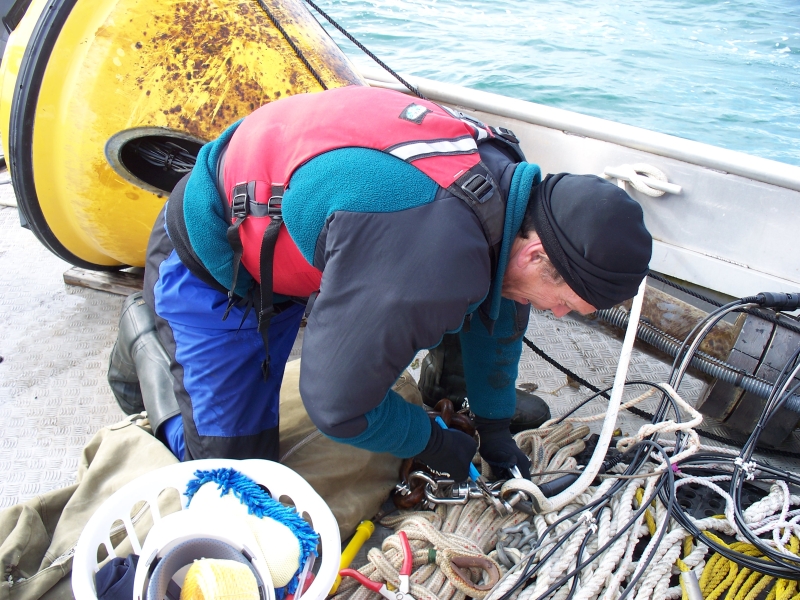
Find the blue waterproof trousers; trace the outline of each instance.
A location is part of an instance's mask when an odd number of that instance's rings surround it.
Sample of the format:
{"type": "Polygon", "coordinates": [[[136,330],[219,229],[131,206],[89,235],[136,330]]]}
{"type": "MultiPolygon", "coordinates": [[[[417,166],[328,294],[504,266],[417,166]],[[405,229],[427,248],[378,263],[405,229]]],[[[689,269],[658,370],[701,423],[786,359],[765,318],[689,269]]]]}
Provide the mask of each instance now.
{"type": "Polygon", "coordinates": [[[298,331],[305,308],[301,304],[287,303],[271,321],[269,330],[270,374],[265,381],[261,368],[265,355],[263,340],[257,329],[257,311],[234,305],[225,321],[223,317],[228,303],[228,295],[197,278],[178,258],[165,227],[163,210],[153,230],[148,247],[143,296],[155,313],[158,335],[170,358],[175,394],[181,413],[158,425],[157,432],[177,457],[183,460],[206,458],[247,458],[278,459],[279,393],[286,363],[298,331]]]}

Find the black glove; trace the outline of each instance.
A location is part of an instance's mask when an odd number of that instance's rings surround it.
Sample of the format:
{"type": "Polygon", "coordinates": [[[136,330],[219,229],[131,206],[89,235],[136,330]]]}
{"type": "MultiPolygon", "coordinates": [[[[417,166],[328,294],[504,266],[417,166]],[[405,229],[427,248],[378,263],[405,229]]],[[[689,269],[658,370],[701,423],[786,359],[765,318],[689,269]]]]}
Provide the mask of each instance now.
{"type": "Polygon", "coordinates": [[[474,420],[480,437],[480,455],[491,467],[495,475],[501,478],[512,476],[508,470],[517,465],[522,477],[530,480],[530,470],[531,464],[529,459],[512,438],[509,428],[511,419],[487,419],[476,416],[474,420]]]}
{"type": "Polygon", "coordinates": [[[471,461],[477,449],[477,444],[472,437],[460,431],[453,429],[442,430],[437,423],[431,421],[431,435],[425,449],[415,458],[439,473],[445,474],[457,482],[465,481],[468,477],[471,461]]]}

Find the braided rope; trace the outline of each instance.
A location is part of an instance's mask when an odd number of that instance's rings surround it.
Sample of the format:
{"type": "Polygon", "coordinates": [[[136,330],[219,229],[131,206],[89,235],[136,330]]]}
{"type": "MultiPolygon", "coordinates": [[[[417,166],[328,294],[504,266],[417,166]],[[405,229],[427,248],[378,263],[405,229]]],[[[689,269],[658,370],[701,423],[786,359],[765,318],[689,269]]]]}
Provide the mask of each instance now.
{"type": "MultiPolygon", "coordinates": [[[[592,600],[615,600],[632,578],[639,578],[628,594],[637,599],[669,599],[688,598],[681,585],[669,586],[674,573],[693,571],[706,599],[754,600],[769,592],[768,600],[800,600],[800,592],[795,584],[743,569],[699,542],[669,516],[667,508],[655,494],[658,477],[626,479],[620,490],[594,516],[580,509],[603,497],[620,480],[604,479],[561,510],[529,517],[519,511],[502,518],[482,500],[473,500],[463,505],[439,505],[435,511],[409,512],[383,519],[383,524],[406,533],[413,552],[412,594],[419,600],[496,600],[517,584],[522,576],[529,579],[511,595],[511,600],[536,600],[545,593],[553,600],[592,600]],[[478,556],[494,562],[503,576],[490,592],[476,589],[485,575],[473,568],[468,582],[452,569],[450,557],[478,556]],[[612,541],[602,554],[559,588],[550,590],[555,582],[576,568],[579,559],[584,560],[612,541]],[[525,565],[545,562],[529,575],[525,565]],[[634,513],[644,508],[642,502],[650,503],[628,527],[634,513]],[[640,558],[634,560],[634,550],[645,545],[640,558]]],[[[774,482],[768,495],[745,510],[745,521],[756,534],[772,535],[771,545],[788,556],[800,557],[800,496],[792,495],[784,482],[774,482]]],[[[523,432],[514,439],[530,457],[535,471],[563,470],[585,446],[581,438],[589,432],[585,425],[566,422],[543,429],[523,432]]],[[[729,545],[732,550],[760,558],[761,553],[743,540],[733,516],[733,500],[717,482],[730,480],[730,470],[711,477],[696,477],[676,472],[675,488],[694,483],[705,486],[725,500],[724,516],[692,519],[695,526],[722,544],[713,531],[740,539],[729,545]]],[[[381,549],[372,549],[361,572],[375,581],[399,582],[397,573],[403,558],[398,535],[386,538],[381,549]]],[[[696,422],[696,412],[685,407],[676,393],[676,403],[691,416],[686,423],[667,422],[662,430],[640,429],[636,437],[659,433],[684,431],[691,453],[703,449],[690,427],[696,422]]],[[[377,600],[377,595],[350,582],[339,587],[338,599],[377,600]]],[[[664,465],[651,464],[650,471],[657,472],[664,465]]]]}

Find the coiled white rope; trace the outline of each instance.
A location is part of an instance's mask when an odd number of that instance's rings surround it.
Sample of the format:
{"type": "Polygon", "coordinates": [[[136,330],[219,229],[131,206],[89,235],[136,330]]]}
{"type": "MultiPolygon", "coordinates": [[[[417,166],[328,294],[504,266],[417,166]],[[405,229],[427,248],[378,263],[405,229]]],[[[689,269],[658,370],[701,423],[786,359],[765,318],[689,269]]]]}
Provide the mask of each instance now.
{"type": "MultiPolygon", "coordinates": [[[[516,563],[490,592],[476,594],[449,577],[440,564],[429,564],[430,547],[447,557],[446,552],[478,554],[497,560],[501,572],[507,571],[495,548],[499,540],[531,532],[516,540],[529,543],[543,536],[548,526],[575,510],[577,514],[557,526],[533,552],[535,566],[565,534],[571,536],[537,571],[528,583],[511,597],[515,600],[535,600],[559,578],[577,566],[579,548],[588,537],[582,561],[617,535],[616,539],[603,554],[579,572],[574,600],[614,600],[639,568],[643,571],[631,598],[676,600],[684,594],[680,586],[670,586],[671,577],[681,571],[693,571],[697,580],[703,574],[709,550],[706,545],[690,539],[689,533],[668,517],[666,508],[654,494],[658,478],[630,479],[598,514],[595,522],[579,509],[605,494],[615,481],[606,480],[577,497],[574,502],[559,511],[528,517],[520,513],[502,518],[479,499],[462,506],[439,507],[436,511],[409,512],[384,522],[406,532],[415,551],[411,593],[420,600],[464,600],[468,596],[497,600],[516,584],[531,553],[507,548],[516,563]],[[634,549],[647,539],[642,557],[650,557],[646,564],[634,558],[634,549]],[[631,526],[627,526],[633,514],[645,503],[649,505],[631,526]],[[654,533],[666,527],[665,535],[657,546],[654,533]]],[[[774,532],[773,544],[787,553],[788,535],[797,535],[800,521],[800,497],[790,494],[786,485],[776,481],[768,495],[745,510],[745,520],[755,532],[774,532]]],[[[714,482],[731,477],[727,473],[707,478],[687,476],[677,471],[676,488],[694,483],[708,487],[725,499],[724,518],[714,517],[692,520],[699,529],[739,537],[731,511],[732,503],[725,491],[714,482]]],[[[391,535],[380,550],[372,549],[369,555],[370,564],[360,570],[370,578],[394,582],[402,559],[398,544],[391,535]]],[[[346,579],[336,599],[376,600],[377,596],[346,579]]],[[[548,596],[555,600],[564,600],[572,587],[569,582],[548,596]]],[[[546,446],[541,454],[555,461],[558,450],[546,446]]],[[[563,429],[550,439],[559,437],[570,446],[570,432],[563,429]]],[[[473,572],[473,583],[478,583],[480,575],[473,572]]]]}
{"type": "MultiPolygon", "coordinates": [[[[511,595],[511,600],[538,600],[553,584],[591,556],[595,558],[578,573],[573,600],[615,600],[641,570],[641,574],[629,593],[631,598],[676,600],[690,592],[677,585],[670,587],[672,576],[684,572],[704,589],[763,590],[772,580],[765,577],[757,587],[747,587],[739,580],[720,579],[719,556],[708,557],[709,548],[671,519],[655,492],[659,474],[667,466],[658,452],[651,452],[652,461],[635,477],[625,480],[619,491],[594,516],[582,508],[603,497],[618,480],[606,479],[573,495],[566,504],[530,517],[518,511],[504,518],[482,500],[473,500],[465,505],[440,506],[434,511],[407,512],[384,520],[384,524],[407,533],[414,554],[411,593],[419,600],[464,600],[468,597],[497,600],[525,577],[526,582],[511,595]],[[473,568],[468,582],[452,570],[449,560],[452,556],[475,556],[492,561],[504,575],[491,591],[477,589],[486,575],[473,568]],[[707,560],[717,561],[702,580],[707,560]],[[548,527],[574,512],[572,516],[548,531],[548,527]],[[611,542],[601,555],[595,557],[597,550],[611,542]],[[633,552],[646,545],[637,560],[633,552]],[[526,572],[530,565],[541,565],[533,572],[526,572]],[[639,516],[631,523],[632,515],[641,509],[639,516]]],[[[532,473],[577,469],[574,456],[583,450],[588,429],[581,418],[574,418],[518,434],[514,439],[532,460],[532,473]]],[[[756,535],[772,534],[772,540],[761,539],[791,557],[800,537],[800,496],[792,495],[784,482],[775,481],[768,495],[744,510],[744,521],[756,535]]],[[[671,457],[672,463],[699,450],[727,453],[722,448],[702,446],[693,429],[702,417],[669,386],[661,385],[688,420],[643,425],[637,433],[618,442],[623,451],[649,436],[682,433],[685,439],[680,453],[671,457]]],[[[734,520],[734,499],[717,483],[730,480],[733,468],[730,463],[722,465],[715,476],[695,477],[675,469],[675,491],[686,485],[696,484],[708,488],[724,500],[723,515],[691,520],[700,531],[715,532],[745,541],[734,520]]],[[[369,563],[359,570],[371,579],[396,585],[402,557],[399,540],[395,534],[368,553],[369,563]]],[[[335,599],[376,600],[378,596],[349,579],[344,580],[335,599]]],[[[528,491],[558,474],[547,474],[529,482],[517,479],[507,482],[502,489],[528,491]]],[[[555,600],[565,600],[573,586],[572,579],[546,597],[555,600]]],[[[674,440],[664,439],[661,446],[675,449],[674,440]]],[[[625,471],[622,463],[611,471],[625,471]]],[[[705,467],[715,467],[713,457],[705,467]]]]}
{"type": "MultiPolygon", "coordinates": [[[[383,519],[382,524],[395,528],[395,532],[405,531],[414,554],[411,593],[418,600],[463,600],[467,595],[474,598],[482,598],[489,592],[475,589],[474,584],[479,584],[480,573],[472,569],[473,582],[466,582],[448,566],[451,556],[480,556],[492,561],[503,574],[507,570],[496,549],[498,539],[514,533],[516,527],[527,523],[529,534],[528,544],[542,534],[549,524],[543,516],[531,523],[527,514],[518,511],[509,516],[501,516],[481,499],[475,499],[464,505],[441,505],[434,511],[411,511],[383,519]]],[[[515,436],[523,449],[530,448],[533,471],[552,471],[576,466],[573,456],[583,450],[585,445],[582,439],[589,433],[588,426],[573,428],[571,424],[565,424],[546,431],[530,430],[515,436]]],[[[396,534],[385,539],[380,549],[372,548],[367,555],[369,563],[358,570],[367,577],[397,585],[399,581],[399,569],[403,558],[399,538],[396,534]]],[[[366,600],[380,597],[346,577],[338,589],[335,599],[366,600]]],[[[519,560],[522,556],[515,547],[507,550],[519,560]]],[[[581,496],[578,501],[588,502],[589,496],[581,496]]]]}

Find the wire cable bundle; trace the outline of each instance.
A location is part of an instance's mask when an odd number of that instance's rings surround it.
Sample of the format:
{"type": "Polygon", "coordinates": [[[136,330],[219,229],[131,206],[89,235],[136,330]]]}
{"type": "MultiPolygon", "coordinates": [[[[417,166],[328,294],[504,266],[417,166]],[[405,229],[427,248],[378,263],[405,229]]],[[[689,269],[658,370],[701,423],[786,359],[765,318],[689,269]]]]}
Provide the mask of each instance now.
{"type": "Polygon", "coordinates": [[[187,173],[193,169],[197,158],[184,148],[174,142],[145,140],[141,140],[136,143],[135,151],[137,155],[147,162],[160,168],[165,171],[171,170],[177,173],[187,173]]]}
{"type": "MultiPolygon", "coordinates": [[[[679,349],[667,384],[628,380],[624,386],[651,388],[622,406],[629,407],[658,392],[662,396],[653,418],[634,435],[616,441],[617,455],[607,456],[593,484],[561,509],[529,517],[518,511],[505,518],[477,499],[464,506],[439,506],[435,511],[406,512],[383,523],[404,530],[414,542],[415,592],[426,600],[462,600],[468,596],[490,600],[580,600],[709,598],[799,600],[800,560],[800,476],[753,458],[759,435],[798,388],[796,377],[800,371],[800,347],[781,371],[755,429],[741,451],[701,445],[694,429],[702,420],[698,412],[681,398],[677,391],[691,360],[704,337],[726,313],[769,303],[771,295],[760,294],[721,306],[695,327],[679,349]],[[476,590],[486,576],[474,568],[469,582],[458,582],[458,574],[447,573],[442,553],[480,553],[495,562],[505,575],[488,593],[476,590]],[[721,498],[721,514],[693,515],[681,501],[682,489],[705,487],[721,498]],[[763,497],[745,508],[745,489],[763,497]]],[[[573,433],[585,434],[584,422],[603,417],[574,417],[572,413],[604,392],[599,390],[566,415],[516,437],[519,446],[532,456],[540,485],[555,474],[580,473],[573,458],[584,445],[573,433]],[[577,431],[566,426],[581,424],[577,431]]],[[[382,550],[370,550],[370,564],[362,568],[368,576],[392,581],[401,560],[389,536],[382,550]]],[[[368,599],[370,592],[352,587],[342,591],[341,598],[368,599]]],[[[526,491],[528,482],[516,479],[504,483],[503,492],[526,491]]]]}

